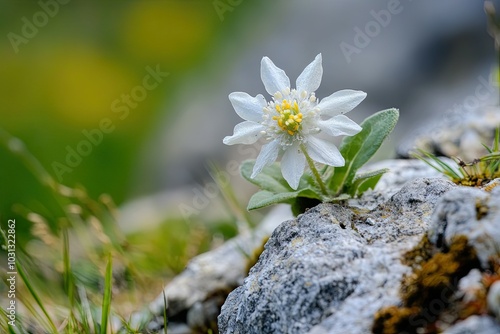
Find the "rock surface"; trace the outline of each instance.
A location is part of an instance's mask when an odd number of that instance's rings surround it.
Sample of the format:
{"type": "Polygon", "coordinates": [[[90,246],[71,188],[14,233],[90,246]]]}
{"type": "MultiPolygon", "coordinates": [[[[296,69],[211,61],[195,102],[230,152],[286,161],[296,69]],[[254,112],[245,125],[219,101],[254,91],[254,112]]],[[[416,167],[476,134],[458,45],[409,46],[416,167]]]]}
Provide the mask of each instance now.
{"type": "Polygon", "coordinates": [[[464,235],[468,237],[469,245],[473,246],[484,269],[488,268],[488,262],[492,256],[499,255],[500,245],[500,187],[495,187],[490,193],[476,188],[460,188],[445,194],[436,208],[430,230],[428,232],[429,240],[439,247],[445,248],[449,246],[453,238],[459,235],[464,235]]]}
{"type": "Polygon", "coordinates": [[[374,210],[368,212],[330,204],[322,204],[293,220],[285,222],[276,229],[266,245],[257,265],[253,267],[244,284],[229,295],[219,317],[219,330],[223,333],[369,333],[375,312],[382,307],[398,303],[398,291],[402,276],[410,270],[400,262],[401,255],[415,246],[428,227],[433,209],[441,195],[455,187],[453,183],[445,180],[424,178],[411,181],[387,200],[383,199],[374,210]]]}
{"type": "Polygon", "coordinates": [[[367,172],[386,168],[388,171],[381,177],[374,190],[384,196],[388,199],[397,192],[408,182],[420,178],[439,178],[446,179],[443,175],[432,168],[422,161],[417,159],[410,159],[406,160],[402,159],[387,159],[367,165],[361,168],[359,172],[367,172]]]}
{"type": "MultiPolygon", "coordinates": [[[[449,273],[458,286],[449,285],[445,288],[455,291],[450,298],[436,296],[444,312],[432,310],[432,305],[423,305],[416,315],[420,317],[427,315],[431,319],[422,323],[439,327],[448,334],[483,333],[500,333],[498,323],[493,318],[481,315],[488,311],[497,314],[500,272],[492,263],[499,264],[500,236],[500,189],[496,180],[482,189],[458,186],[441,178],[422,178],[408,182],[388,199],[375,191],[359,200],[349,202],[350,206],[322,204],[295,219],[282,223],[271,236],[258,262],[251,270],[244,283],[229,295],[219,317],[220,333],[308,333],[312,334],[371,333],[375,315],[381,309],[406,303],[401,297],[403,277],[412,274],[412,269],[402,262],[403,254],[423,246],[419,243],[425,235],[436,255],[443,259],[457,236],[466,236],[468,245],[477,259],[475,268],[460,275],[449,273]],[[456,312],[472,315],[462,322],[456,312]],[[447,317],[434,324],[441,314],[447,317]],[[371,210],[362,209],[368,203],[371,210]]],[[[440,272],[428,266],[419,271],[425,273],[440,272]]],[[[384,192],[390,192],[391,184],[380,183],[384,192]]],[[[406,306],[405,312],[413,309],[406,306]]],[[[432,257],[433,262],[440,258],[432,257]]]]}

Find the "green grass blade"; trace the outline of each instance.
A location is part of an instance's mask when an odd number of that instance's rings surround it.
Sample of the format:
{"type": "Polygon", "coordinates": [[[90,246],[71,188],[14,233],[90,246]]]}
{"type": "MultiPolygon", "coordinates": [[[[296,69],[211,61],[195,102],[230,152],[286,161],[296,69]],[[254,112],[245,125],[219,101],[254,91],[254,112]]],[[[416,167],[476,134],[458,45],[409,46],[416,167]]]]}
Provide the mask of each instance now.
{"type": "Polygon", "coordinates": [[[164,325],[164,334],[167,334],[168,330],[168,323],[167,306],[168,308],[167,300],[164,288],[162,291],[164,304],[163,317],[164,317],[163,321],[164,325]]]}
{"type": "Polygon", "coordinates": [[[451,178],[455,178],[458,179],[462,178],[452,167],[434,155],[428,152],[419,149],[418,152],[426,157],[427,158],[421,157],[423,156],[413,155],[423,161],[433,168],[435,169],[439,172],[451,178]],[[430,160],[437,164],[437,166],[430,163],[429,160],[430,160]]]}
{"type": "Polygon", "coordinates": [[[108,257],[108,261],[106,269],[105,278],[104,293],[102,305],[100,334],[107,334],[107,329],[109,316],[110,312],[112,292],[112,257],[111,252],[108,257]]]}
{"type": "Polygon", "coordinates": [[[92,313],[86,291],[84,287],[80,285],[77,285],[77,289],[80,301],[79,307],[80,315],[82,322],[83,327],[88,329],[88,332],[95,332],[95,329],[98,328],[95,320],[92,313]]]}
{"type": "Polygon", "coordinates": [[[499,152],[496,152],[489,154],[480,158],[479,160],[484,162],[485,161],[497,160],[500,159],[500,154],[499,152]]]}
{"type": "Polygon", "coordinates": [[[130,324],[130,319],[127,321],[124,317],[120,316],[119,317],[122,327],[122,329],[126,330],[126,332],[130,334],[135,333],[137,333],[137,330],[133,329],[130,324]]]}
{"type": "Polygon", "coordinates": [[[293,190],[284,179],[282,175],[280,165],[276,163],[265,167],[255,178],[251,178],[252,173],[255,162],[255,160],[248,160],[243,162],[240,168],[240,172],[243,178],[252,183],[256,185],[263,190],[266,190],[274,193],[278,193],[293,192],[293,190]]]}
{"type": "Polygon", "coordinates": [[[0,144],[4,146],[10,152],[18,157],[39,181],[41,184],[46,186],[54,190],[56,189],[56,182],[37,159],[30,153],[23,142],[19,139],[11,135],[6,131],[2,128],[0,128],[0,144]]]}
{"type": "Polygon", "coordinates": [[[68,297],[71,307],[71,313],[74,305],[74,293],[73,274],[71,270],[70,255],[69,244],[69,240],[67,228],[64,227],[62,230],[63,244],[63,259],[64,279],[64,283],[65,291],[68,297]]]}
{"type": "Polygon", "coordinates": [[[462,176],[461,176],[448,164],[444,162],[440,159],[438,157],[432,156],[431,155],[431,159],[441,166],[441,168],[446,172],[444,173],[454,178],[460,178],[464,176],[466,176],[465,175],[461,169],[458,170],[462,173],[462,176]]]}
{"type": "Polygon", "coordinates": [[[2,317],[0,317],[0,330],[1,330],[6,333],[11,334],[15,334],[22,333],[22,329],[19,329],[21,326],[19,317],[16,314],[16,319],[15,326],[10,325],[9,323],[10,319],[6,317],[9,315],[5,309],[1,309],[2,317]]]}
{"type": "Polygon", "coordinates": [[[493,153],[494,151],[494,150],[483,143],[481,145],[487,150],[489,154],[493,153]]]}
{"type": "Polygon", "coordinates": [[[418,159],[426,164],[440,173],[443,173],[443,170],[429,162],[429,160],[422,156],[417,154],[411,154],[412,157],[418,159]]]}
{"type": "Polygon", "coordinates": [[[210,162],[208,167],[210,175],[214,181],[217,185],[221,193],[230,212],[232,212],[238,221],[242,221],[245,222],[248,228],[253,229],[256,225],[252,220],[248,212],[240,203],[232,187],[229,178],[229,173],[223,172],[214,162],[210,162]],[[224,177],[227,178],[225,181],[224,177]]]}
{"type": "Polygon", "coordinates": [[[50,327],[53,332],[54,333],[58,333],[57,329],[54,323],[37,293],[33,285],[32,285],[20,263],[16,260],[17,271],[21,277],[25,285],[36,302],[46,317],[50,327]]]}
{"type": "MultiPolygon", "coordinates": [[[[26,274],[18,259],[15,260],[17,272],[21,277],[28,290],[46,317],[51,330],[55,333],[57,333],[57,329],[52,319],[43,304],[34,287],[31,283],[26,274]]],[[[2,236],[4,245],[7,245],[7,237],[4,230],[0,227],[0,235],[2,236]]]]}

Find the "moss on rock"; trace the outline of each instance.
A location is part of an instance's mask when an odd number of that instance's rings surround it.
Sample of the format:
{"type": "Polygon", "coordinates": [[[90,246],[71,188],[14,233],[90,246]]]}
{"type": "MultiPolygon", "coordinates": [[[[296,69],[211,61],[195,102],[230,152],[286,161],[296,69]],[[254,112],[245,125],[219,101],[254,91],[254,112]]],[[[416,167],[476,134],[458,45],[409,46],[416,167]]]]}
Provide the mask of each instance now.
{"type": "MultiPolygon", "coordinates": [[[[467,236],[457,236],[452,242],[448,250],[444,252],[437,252],[419,265],[413,265],[413,272],[402,280],[401,295],[403,303],[401,307],[392,306],[381,309],[375,316],[375,320],[372,329],[374,333],[417,333],[418,328],[425,328],[425,332],[435,332],[435,322],[440,319],[441,315],[449,311],[452,297],[457,288],[459,279],[466,275],[471,269],[481,267],[475,251],[468,243],[467,236]]],[[[406,254],[405,259],[407,261],[428,257],[431,253],[430,244],[426,235],[416,248],[406,254]]]]}

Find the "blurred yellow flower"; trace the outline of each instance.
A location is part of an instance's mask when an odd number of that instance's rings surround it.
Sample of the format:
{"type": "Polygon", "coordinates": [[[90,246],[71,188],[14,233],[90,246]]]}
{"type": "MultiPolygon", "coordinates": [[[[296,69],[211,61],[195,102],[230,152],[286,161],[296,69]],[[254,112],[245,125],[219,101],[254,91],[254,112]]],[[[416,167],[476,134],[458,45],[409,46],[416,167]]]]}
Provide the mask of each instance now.
{"type": "Polygon", "coordinates": [[[122,37],[127,51],[140,59],[146,59],[151,62],[162,63],[177,67],[181,67],[190,61],[209,40],[215,28],[214,14],[210,2],[205,3],[209,7],[203,7],[201,3],[197,2],[165,1],[134,1],[124,16],[122,37]]]}
{"type": "Polygon", "coordinates": [[[80,126],[94,126],[104,117],[108,117],[111,113],[111,102],[124,93],[128,92],[135,83],[133,76],[124,68],[89,47],[69,47],[54,54],[46,81],[48,92],[49,102],[57,116],[62,116],[65,120],[80,126]]]}

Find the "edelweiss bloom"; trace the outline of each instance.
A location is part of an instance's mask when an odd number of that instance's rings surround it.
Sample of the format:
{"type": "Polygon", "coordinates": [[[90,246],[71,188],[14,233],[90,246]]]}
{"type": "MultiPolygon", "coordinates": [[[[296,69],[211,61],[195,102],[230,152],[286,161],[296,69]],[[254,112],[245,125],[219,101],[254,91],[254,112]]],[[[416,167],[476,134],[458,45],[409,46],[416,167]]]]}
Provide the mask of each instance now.
{"type": "Polygon", "coordinates": [[[323,71],[321,53],[303,71],[296,81],[296,89],[290,89],[290,81],[285,72],[276,66],[268,57],[264,57],[261,62],[261,78],[266,90],[273,97],[268,103],[263,96],[259,94],[255,98],[244,92],[234,92],[229,95],[230,102],[238,115],[245,120],[235,126],[233,135],[225,137],[223,141],[226,145],[241,144],[253,144],[263,136],[268,142],[262,148],[253,169],[252,178],[259,174],[265,166],[273,163],[282,154],[281,166],[282,174],[285,179],[293,189],[297,189],[301,177],[304,171],[306,160],[303,150],[315,161],[332,166],[343,166],[345,161],[336,146],[327,140],[321,139],[318,135],[322,133],[329,136],[354,135],[361,131],[361,127],[356,123],[344,115],[358,105],[366,96],[366,92],[351,90],[341,90],[321,100],[316,99],[315,92],[320,85],[323,71]]]}

